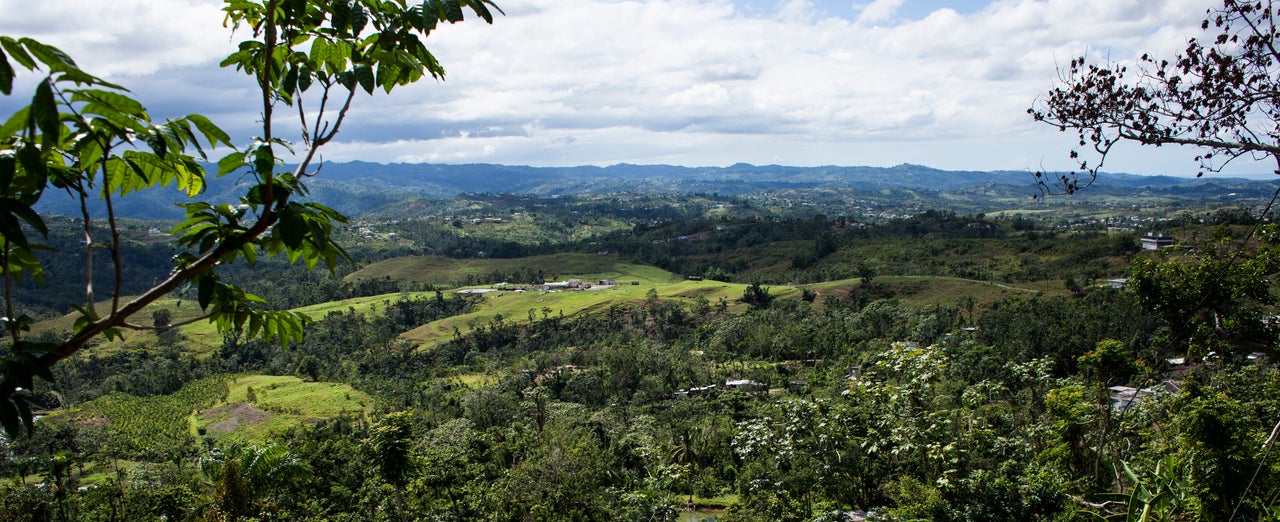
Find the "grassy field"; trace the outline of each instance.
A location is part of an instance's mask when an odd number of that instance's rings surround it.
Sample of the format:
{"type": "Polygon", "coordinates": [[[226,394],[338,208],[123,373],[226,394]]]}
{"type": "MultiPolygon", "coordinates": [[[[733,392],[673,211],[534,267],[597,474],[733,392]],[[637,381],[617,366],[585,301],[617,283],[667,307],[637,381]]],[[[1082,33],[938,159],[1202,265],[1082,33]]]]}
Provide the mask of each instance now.
{"type": "MultiPolygon", "coordinates": [[[[895,297],[908,306],[921,306],[938,304],[946,306],[961,306],[970,297],[977,308],[1012,297],[1032,297],[1040,294],[1053,295],[1065,295],[1066,291],[1061,280],[1009,284],[945,277],[923,276],[884,276],[875,278],[876,283],[884,285],[893,291],[895,297]]],[[[822,295],[846,296],[860,281],[856,279],[847,279],[804,286],[822,295]]]]}
{"type": "Polygon", "coordinates": [[[371,397],[344,384],[320,382],[306,382],[291,376],[248,375],[232,378],[228,383],[226,399],[189,416],[189,422],[193,431],[203,429],[207,435],[217,438],[232,438],[252,442],[265,440],[268,436],[302,424],[343,415],[363,416],[373,409],[373,401],[371,397]]]}
{"type": "Polygon", "coordinates": [[[186,445],[186,436],[199,434],[202,428],[209,437],[232,438],[253,442],[265,440],[269,434],[314,421],[344,415],[363,416],[373,409],[373,398],[342,383],[306,382],[291,376],[241,375],[212,377],[189,383],[176,393],[153,397],[140,397],[119,393],[110,394],[74,407],[49,414],[50,421],[102,426],[114,444],[142,453],[186,445]]]}
{"type": "MultiPolygon", "coordinates": [[[[464,334],[472,330],[474,325],[486,324],[501,316],[504,320],[517,323],[528,323],[531,310],[535,317],[541,317],[545,308],[548,314],[568,317],[607,310],[610,306],[643,302],[650,290],[654,290],[660,299],[680,301],[689,305],[702,296],[715,306],[722,297],[728,304],[731,312],[745,311],[746,305],[739,302],[747,285],[712,281],[682,281],[661,283],[623,284],[598,290],[542,292],[531,291],[523,292],[506,291],[483,294],[474,298],[480,300],[474,310],[469,313],[426,324],[403,334],[402,338],[426,348],[451,338],[456,330],[464,334]]],[[[771,287],[771,295],[783,298],[797,298],[801,291],[796,287],[771,287]]]]}
{"type": "Polygon", "coordinates": [[[470,373],[466,374],[456,374],[446,379],[455,379],[464,386],[474,389],[495,384],[499,381],[502,375],[493,373],[470,373]]]}
{"type": "Polygon", "coordinates": [[[649,282],[671,282],[675,276],[656,267],[627,262],[613,255],[569,254],[557,254],[513,259],[454,259],[438,256],[414,256],[394,258],[371,264],[347,276],[347,280],[389,277],[393,280],[447,285],[470,276],[480,277],[493,273],[542,272],[548,281],[575,278],[587,280],[610,279],[649,282]]]}
{"type": "MultiPolygon", "coordinates": [[[[192,299],[162,298],[135,315],[131,322],[150,326],[153,312],[162,309],[168,309],[172,323],[178,323],[198,316],[202,313],[197,303],[192,299]]],[[[156,345],[156,332],[141,330],[121,329],[122,340],[113,340],[101,339],[91,348],[85,352],[103,356],[120,350],[156,345]]],[[[196,355],[202,357],[212,354],[222,342],[221,335],[217,333],[213,326],[203,321],[197,322],[179,329],[191,341],[189,349],[196,355]]],[[[73,328],[75,321],[80,315],[73,313],[35,324],[32,329],[34,333],[49,331],[60,332],[70,332],[73,328]]],[[[95,308],[100,315],[104,315],[110,311],[110,301],[101,301],[95,308]]],[[[133,297],[123,297],[121,303],[126,303],[133,297]]]]}

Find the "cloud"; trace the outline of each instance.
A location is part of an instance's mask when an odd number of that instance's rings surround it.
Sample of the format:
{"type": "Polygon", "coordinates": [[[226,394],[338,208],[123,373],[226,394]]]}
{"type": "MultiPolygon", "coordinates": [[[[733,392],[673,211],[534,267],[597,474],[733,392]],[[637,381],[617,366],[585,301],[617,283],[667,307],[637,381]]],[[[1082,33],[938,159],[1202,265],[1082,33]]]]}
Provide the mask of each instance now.
{"type": "MultiPolygon", "coordinates": [[[[382,161],[487,161],[542,165],[641,163],[729,164],[741,161],[803,165],[920,163],[938,167],[1038,168],[1041,161],[1063,159],[1071,144],[1031,121],[1024,110],[1056,80],[1056,68],[1085,53],[1095,60],[1131,60],[1145,51],[1168,57],[1185,46],[1212,0],[993,0],[980,9],[963,12],[945,8],[909,18],[903,0],[875,0],[841,17],[806,0],[526,0],[500,3],[507,13],[490,26],[474,20],[440,27],[426,43],[448,71],[446,82],[424,81],[387,95],[359,96],[349,122],[325,157],[382,161]]],[[[243,137],[252,130],[257,110],[245,101],[251,85],[240,75],[215,65],[236,43],[222,26],[217,1],[163,2],[161,9],[144,0],[32,3],[0,0],[0,9],[21,15],[0,20],[0,34],[37,34],[63,46],[91,70],[121,77],[153,108],[207,112],[243,137]]],[[[1149,171],[1153,163],[1136,162],[1132,170],[1149,171]]]]}
{"type": "Polygon", "coordinates": [[[73,1],[60,0],[36,2],[17,0],[0,0],[0,12],[7,13],[0,25],[0,33],[12,36],[28,36],[59,46],[81,64],[92,64],[92,73],[115,79],[149,76],[170,67],[213,64],[235,49],[235,44],[222,27],[222,2],[215,0],[170,1],[158,2],[145,0],[73,1]]]}
{"type": "Polygon", "coordinates": [[[897,10],[902,6],[905,0],[874,0],[874,1],[861,7],[861,10],[857,20],[859,24],[871,25],[886,22],[892,19],[897,10]]]}

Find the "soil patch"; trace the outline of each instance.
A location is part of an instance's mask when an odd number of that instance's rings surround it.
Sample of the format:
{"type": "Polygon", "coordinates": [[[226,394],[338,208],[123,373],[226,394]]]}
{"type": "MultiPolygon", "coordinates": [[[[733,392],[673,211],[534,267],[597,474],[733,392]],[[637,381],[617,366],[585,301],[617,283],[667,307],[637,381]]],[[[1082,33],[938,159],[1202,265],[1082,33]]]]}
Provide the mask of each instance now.
{"type": "Polygon", "coordinates": [[[240,426],[264,421],[272,416],[272,414],[259,410],[249,403],[237,403],[225,405],[210,409],[200,413],[200,419],[205,420],[220,419],[205,427],[210,433],[225,434],[235,431],[240,426]]]}
{"type": "Polygon", "coordinates": [[[111,420],[104,416],[94,416],[78,419],[74,423],[74,425],[80,428],[95,427],[105,427],[111,425],[111,420]]]}

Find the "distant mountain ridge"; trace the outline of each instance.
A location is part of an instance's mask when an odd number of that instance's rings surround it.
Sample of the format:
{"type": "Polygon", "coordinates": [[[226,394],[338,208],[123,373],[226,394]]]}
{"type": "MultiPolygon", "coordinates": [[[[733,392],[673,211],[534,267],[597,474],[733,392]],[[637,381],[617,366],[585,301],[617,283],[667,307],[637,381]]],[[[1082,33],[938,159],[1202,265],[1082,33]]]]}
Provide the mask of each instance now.
{"type": "MultiPolygon", "coordinates": [[[[719,193],[744,193],[781,185],[793,187],[879,189],[953,190],[991,183],[1032,188],[1035,181],[1032,173],[1025,171],[947,171],[919,165],[905,164],[891,167],[847,166],[802,167],[738,163],[727,167],[690,167],[667,165],[618,164],[609,166],[537,167],[488,164],[383,164],[356,162],[326,164],[326,179],[337,182],[367,182],[439,191],[422,195],[448,196],[469,192],[509,192],[538,194],[577,193],[572,189],[589,186],[615,191],[689,192],[714,185],[719,193]],[[637,179],[662,182],[653,186],[635,186],[637,179]]],[[[1105,175],[1100,184],[1131,186],[1171,186],[1195,183],[1199,180],[1169,176],[1145,176],[1117,173],[1105,175]]]]}
{"type": "MultiPolygon", "coordinates": [[[[353,216],[411,197],[449,197],[466,193],[517,193],[539,195],[595,194],[625,192],[661,194],[680,193],[712,193],[738,195],[785,189],[917,190],[921,191],[950,192],[983,187],[999,187],[1005,192],[1035,194],[1035,177],[1027,171],[948,171],[907,163],[891,167],[845,166],[802,167],[740,163],[724,167],[619,164],[608,166],[540,167],[487,164],[385,164],[355,161],[341,163],[325,162],[318,175],[309,182],[309,198],[353,216]]],[[[1198,186],[1255,186],[1269,182],[1239,178],[1211,177],[1201,179],[1109,173],[1101,175],[1091,189],[1108,192],[1140,187],[1194,190],[1198,186]]],[[[147,219],[174,219],[182,216],[182,210],[173,204],[177,192],[153,189],[116,200],[117,215],[147,219]]],[[[217,202],[235,202],[245,189],[243,176],[234,174],[210,180],[202,199],[217,202]]],[[[47,198],[37,207],[40,212],[79,216],[79,205],[69,197],[47,198]]]]}

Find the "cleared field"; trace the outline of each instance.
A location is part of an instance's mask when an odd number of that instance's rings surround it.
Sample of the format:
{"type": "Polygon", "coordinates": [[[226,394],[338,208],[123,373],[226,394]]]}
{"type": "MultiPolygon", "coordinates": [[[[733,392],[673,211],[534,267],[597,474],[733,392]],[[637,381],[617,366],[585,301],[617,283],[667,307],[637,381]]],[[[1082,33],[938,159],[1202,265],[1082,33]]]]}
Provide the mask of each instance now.
{"type": "Polygon", "coordinates": [[[626,262],[614,255],[570,254],[549,255],[510,259],[454,259],[438,256],[411,256],[390,259],[371,264],[347,276],[346,280],[389,278],[393,280],[447,285],[470,276],[481,277],[493,273],[542,272],[547,280],[562,280],[571,278],[590,279],[622,279],[646,282],[669,282],[677,279],[672,274],[652,266],[626,262]]]}
{"type": "Polygon", "coordinates": [[[363,416],[373,409],[374,402],[371,397],[344,384],[321,382],[305,382],[293,376],[240,375],[206,378],[188,384],[174,394],[151,397],[140,397],[119,393],[110,394],[73,407],[48,414],[49,422],[71,422],[83,426],[100,426],[115,444],[135,450],[139,454],[162,453],[187,446],[188,436],[196,436],[203,428],[204,434],[216,438],[232,438],[253,442],[265,440],[271,434],[296,426],[342,415],[363,416]]]}
{"type": "MultiPolygon", "coordinates": [[[[153,312],[163,309],[169,311],[171,323],[178,323],[201,315],[201,311],[196,301],[189,299],[163,298],[153,303],[134,316],[131,322],[143,325],[151,325],[153,312]]],[[[131,349],[140,346],[151,346],[156,344],[156,333],[151,331],[126,329],[120,329],[123,340],[113,340],[101,339],[84,352],[100,355],[107,355],[123,349],[131,349]]],[[[222,341],[221,337],[212,326],[203,321],[197,322],[179,329],[190,341],[190,351],[201,358],[215,352],[222,341]]],[[[36,333],[48,331],[61,332],[70,332],[79,314],[71,313],[58,318],[43,321],[34,325],[32,330],[36,333]]],[[[100,315],[104,315],[110,311],[110,301],[101,301],[94,307],[100,315]]],[[[130,296],[121,298],[122,305],[134,297],[130,296]]]]}
{"type": "Polygon", "coordinates": [[[253,442],[266,440],[270,435],[304,423],[346,415],[361,417],[372,410],[374,402],[371,397],[344,384],[321,382],[306,382],[291,376],[248,375],[232,378],[228,383],[226,398],[210,407],[191,414],[188,421],[193,431],[203,429],[207,435],[217,438],[231,438],[253,442]]]}
{"type": "MultiPolygon", "coordinates": [[[[472,330],[474,325],[487,324],[501,316],[503,320],[518,323],[527,323],[531,312],[536,317],[541,317],[544,311],[550,315],[563,315],[567,317],[607,310],[610,306],[642,302],[651,289],[663,300],[676,300],[692,304],[702,295],[714,306],[723,298],[731,312],[743,312],[747,306],[739,301],[747,285],[712,281],[684,281],[676,283],[657,283],[627,284],[583,291],[525,292],[504,291],[482,294],[473,298],[481,300],[472,312],[423,325],[402,335],[403,339],[418,344],[420,348],[427,348],[453,337],[455,331],[464,334],[472,330]]],[[[797,287],[770,287],[771,294],[781,298],[797,298],[801,292],[797,287]]]]}
{"type": "MultiPolygon", "coordinates": [[[[884,285],[893,291],[895,298],[910,306],[918,306],[938,304],[949,306],[963,305],[968,299],[972,299],[974,305],[980,307],[1012,297],[1030,297],[1041,294],[1050,295],[1067,295],[1061,280],[1011,284],[998,283],[958,278],[927,276],[884,276],[875,278],[875,283],[884,285]]],[[[850,291],[861,282],[857,279],[847,279],[804,286],[822,295],[847,296],[850,291]]]]}
{"type": "Polygon", "coordinates": [[[489,373],[470,373],[466,374],[457,374],[445,379],[455,379],[460,383],[465,386],[473,389],[491,385],[496,383],[501,379],[501,374],[489,373]]]}

